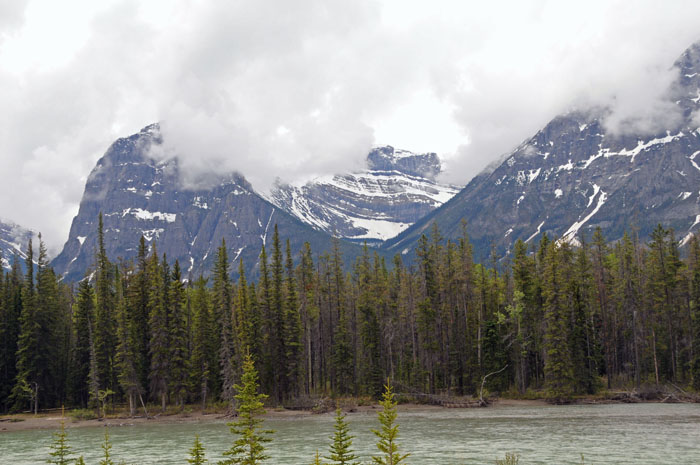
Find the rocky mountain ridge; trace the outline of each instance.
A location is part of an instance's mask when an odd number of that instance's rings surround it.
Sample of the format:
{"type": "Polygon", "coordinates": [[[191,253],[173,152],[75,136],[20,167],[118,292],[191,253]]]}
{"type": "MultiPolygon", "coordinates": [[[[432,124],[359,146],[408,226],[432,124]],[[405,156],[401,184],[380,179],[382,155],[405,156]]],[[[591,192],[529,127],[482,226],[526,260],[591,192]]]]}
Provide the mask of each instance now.
{"type": "Polygon", "coordinates": [[[591,236],[594,229],[600,226],[608,240],[618,240],[625,231],[636,230],[643,241],[658,223],[673,228],[682,245],[700,228],[700,159],[696,159],[700,153],[700,44],[694,44],[675,63],[679,79],[669,91],[669,101],[676,105],[681,115],[681,122],[653,133],[618,134],[605,126],[606,108],[574,111],[558,116],[510,153],[499,166],[476,177],[456,196],[397,237],[386,242],[383,247],[390,252],[411,253],[420,235],[428,232],[432,224],[437,223],[445,237],[456,238],[461,234],[461,223],[463,219],[478,256],[486,259],[493,245],[500,254],[506,254],[518,238],[532,244],[544,234],[574,243],[591,236]]]}
{"type": "Polygon", "coordinates": [[[320,177],[301,185],[278,183],[273,187],[269,197],[270,201],[304,222],[321,231],[355,241],[377,243],[393,237],[448,200],[459,191],[457,187],[440,183],[435,179],[441,171],[441,162],[435,153],[418,154],[386,146],[373,149],[367,157],[367,168],[359,172],[320,177]]]}

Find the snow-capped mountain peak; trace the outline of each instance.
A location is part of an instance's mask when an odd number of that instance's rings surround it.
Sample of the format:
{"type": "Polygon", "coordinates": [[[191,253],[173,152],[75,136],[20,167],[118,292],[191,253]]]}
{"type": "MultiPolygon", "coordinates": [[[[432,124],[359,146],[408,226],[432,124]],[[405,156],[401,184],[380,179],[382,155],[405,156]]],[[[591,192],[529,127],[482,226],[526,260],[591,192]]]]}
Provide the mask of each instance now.
{"type": "Polygon", "coordinates": [[[458,191],[458,187],[437,183],[436,178],[441,170],[440,160],[435,153],[416,154],[406,150],[397,150],[390,146],[374,148],[367,156],[366,169],[358,172],[319,177],[302,185],[295,185],[278,182],[271,191],[269,198],[275,205],[317,229],[352,240],[374,242],[383,241],[400,233],[416,221],[454,196],[458,191]]]}

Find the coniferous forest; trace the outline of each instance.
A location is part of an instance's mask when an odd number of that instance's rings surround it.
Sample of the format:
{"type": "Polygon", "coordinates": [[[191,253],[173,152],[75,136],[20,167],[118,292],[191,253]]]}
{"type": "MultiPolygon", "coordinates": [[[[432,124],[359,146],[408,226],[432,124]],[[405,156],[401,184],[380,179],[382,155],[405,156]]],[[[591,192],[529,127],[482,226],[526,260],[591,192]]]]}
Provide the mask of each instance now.
{"type": "Polygon", "coordinates": [[[457,242],[443,240],[437,227],[420,239],[414,263],[404,263],[400,254],[389,263],[370,247],[353,263],[345,263],[337,246],[318,255],[307,245],[301,250],[291,250],[276,227],[271,248],[261,247],[257,280],[247,279],[242,267],[231,271],[225,240],[219,246],[216,264],[208,278],[184,276],[179,264],[158,253],[157,245],[141,239],[135,260],[106,257],[100,220],[99,239],[93,267],[79,284],[63,283],[50,267],[44,243],[29,244],[24,273],[17,257],[10,272],[0,272],[0,411],[25,411],[62,406],[103,408],[106,403],[126,403],[132,414],[149,403],[159,406],[234,402],[234,383],[240,383],[244,361],[249,355],[259,372],[261,391],[269,396],[269,405],[290,405],[299,399],[333,395],[379,397],[388,378],[398,391],[478,396],[485,375],[487,391],[523,395],[533,391],[557,402],[605,389],[667,383],[700,388],[700,243],[693,237],[682,254],[673,232],[658,226],[646,244],[630,234],[610,245],[598,230],[590,240],[576,246],[544,236],[537,245],[518,242],[506,257],[493,256],[488,263],[475,263],[466,231],[457,242]]]}

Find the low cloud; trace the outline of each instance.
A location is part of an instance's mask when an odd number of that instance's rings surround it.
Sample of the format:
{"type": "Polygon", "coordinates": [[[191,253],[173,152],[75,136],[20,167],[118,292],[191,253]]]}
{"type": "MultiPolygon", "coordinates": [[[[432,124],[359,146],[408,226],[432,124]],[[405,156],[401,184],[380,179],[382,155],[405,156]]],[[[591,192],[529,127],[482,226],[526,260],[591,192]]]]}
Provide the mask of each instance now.
{"type": "Polygon", "coordinates": [[[22,43],[49,47],[49,37],[36,36],[36,14],[52,4],[47,0],[0,3],[0,107],[0,155],[4,172],[0,185],[0,215],[42,232],[53,252],[60,250],[78,206],[87,175],[112,141],[160,120],[164,144],[154,157],[179,156],[185,184],[199,184],[209,172],[238,171],[263,190],[277,177],[292,181],[359,168],[372,145],[379,141],[412,150],[419,133],[424,141],[418,150],[430,150],[432,137],[446,165],[446,181],[463,185],[488,164],[524,141],[557,114],[572,108],[607,105],[611,110],[605,123],[611,131],[655,131],[677,122],[676,108],[668,103],[666,90],[675,77],[671,64],[685,48],[700,37],[700,3],[688,1],[668,3],[593,0],[584,4],[538,0],[503,3],[434,1],[428,8],[423,2],[393,0],[348,2],[335,0],[205,2],[111,0],[104,2],[66,0],[52,22],[71,28],[71,12],[93,8],[84,21],[85,36],[76,37],[70,50],[49,65],[23,58],[17,66],[2,57],[22,57],[22,43]],[[380,123],[406,108],[419,113],[412,126],[388,141],[380,123]],[[455,147],[445,147],[442,133],[425,131],[420,120],[453,120],[455,147]],[[408,105],[417,96],[437,102],[423,108],[444,109],[449,115],[420,114],[421,105],[408,105]]]}

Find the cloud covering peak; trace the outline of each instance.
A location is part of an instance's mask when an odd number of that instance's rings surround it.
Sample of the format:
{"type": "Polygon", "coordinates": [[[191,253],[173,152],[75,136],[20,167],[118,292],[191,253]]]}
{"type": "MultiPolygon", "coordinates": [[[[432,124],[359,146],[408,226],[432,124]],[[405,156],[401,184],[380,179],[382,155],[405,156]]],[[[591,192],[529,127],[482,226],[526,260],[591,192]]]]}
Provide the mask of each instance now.
{"type": "Polygon", "coordinates": [[[155,121],[161,122],[164,149],[152,156],[179,156],[184,174],[196,180],[201,172],[231,170],[241,172],[260,190],[279,176],[288,181],[359,168],[372,145],[388,144],[416,151],[437,151],[446,163],[447,181],[464,184],[482,168],[526,139],[555,115],[572,107],[605,106],[611,108],[606,124],[615,131],[652,131],[674,122],[676,108],[668,103],[668,85],[676,78],[671,65],[680,53],[700,36],[700,4],[691,1],[659,2],[590,1],[583,4],[539,0],[499,3],[436,0],[430,3],[394,0],[349,2],[336,0],[203,2],[107,0],[103,2],[33,0],[0,4],[0,42],[0,126],[0,214],[42,232],[54,252],[61,246],[78,206],[87,174],[112,141],[155,121]]]}

